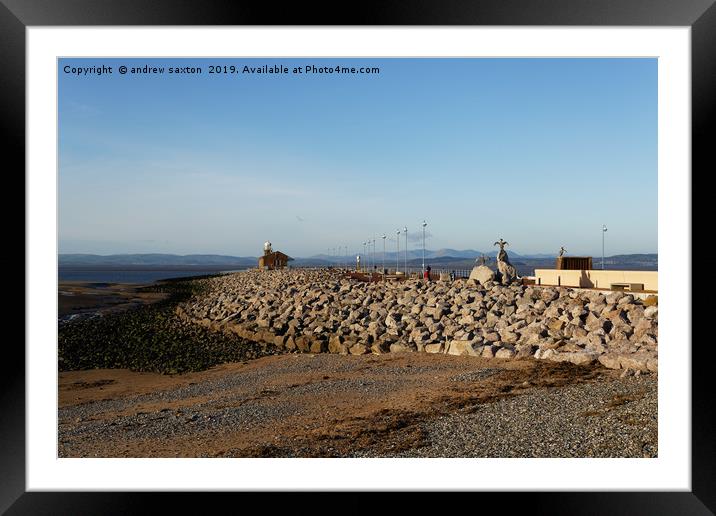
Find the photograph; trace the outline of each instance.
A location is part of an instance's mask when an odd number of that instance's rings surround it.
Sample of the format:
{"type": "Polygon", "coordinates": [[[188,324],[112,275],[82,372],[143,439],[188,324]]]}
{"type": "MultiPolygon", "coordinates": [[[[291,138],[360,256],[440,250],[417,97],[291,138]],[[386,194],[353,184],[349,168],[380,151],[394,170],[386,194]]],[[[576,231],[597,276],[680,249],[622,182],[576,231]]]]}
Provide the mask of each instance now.
{"type": "Polygon", "coordinates": [[[61,458],[602,458],[659,459],[658,395],[659,287],[659,58],[648,57],[103,57],[57,57],[57,456],[61,458]]]}
{"type": "Polygon", "coordinates": [[[303,4],[273,5],[169,0],[160,2],[67,0],[0,0],[0,55],[8,180],[24,169],[25,347],[7,346],[0,425],[0,514],[143,514],[158,501],[165,510],[206,510],[207,502],[286,492],[293,511],[313,492],[347,494],[349,510],[362,511],[371,492],[468,492],[516,511],[555,514],[713,514],[714,506],[713,401],[709,394],[711,348],[693,335],[708,304],[696,302],[694,240],[693,194],[705,192],[697,180],[713,169],[711,132],[716,73],[715,0],[654,1],[556,0],[533,5],[511,0],[363,4],[351,15],[303,4]]]}

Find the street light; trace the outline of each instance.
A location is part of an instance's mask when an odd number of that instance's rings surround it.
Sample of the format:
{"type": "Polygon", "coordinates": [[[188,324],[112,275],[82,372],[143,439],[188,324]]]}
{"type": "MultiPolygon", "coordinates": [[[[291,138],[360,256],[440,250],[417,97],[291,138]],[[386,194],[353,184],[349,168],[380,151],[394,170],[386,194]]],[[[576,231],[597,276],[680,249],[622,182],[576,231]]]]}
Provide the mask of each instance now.
{"type": "Polygon", "coordinates": [[[365,260],[366,257],[366,242],[363,242],[363,250],[364,248],[363,256],[365,260]]]}
{"type": "Polygon", "coordinates": [[[422,224],[423,232],[423,253],[422,260],[422,272],[424,275],[425,269],[425,228],[427,225],[426,221],[424,220],[422,224]]]}
{"type": "Polygon", "coordinates": [[[370,237],[367,241],[368,249],[368,255],[370,258],[368,262],[369,268],[369,272],[372,272],[372,268],[374,260],[374,258],[372,255],[371,243],[371,239],[370,237]]]}
{"type": "Polygon", "coordinates": [[[376,266],[376,260],[375,243],[375,239],[374,237],[372,241],[373,247],[373,269],[374,271],[377,267],[376,266]]]}
{"type": "Polygon", "coordinates": [[[603,225],[602,230],[602,269],[603,271],[605,267],[604,262],[604,255],[605,255],[604,251],[605,245],[604,247],[605,235],[606,231],[607,233],[607,229],[606,225],[603,225]]]}
{"type": "Polygon", "coordinates": [[[383,275],[385,272],[385,250],[386,236],[384,233],[381,238],[383,239],[383,254],[382,265],[382,269],[383,275]]]}
{"type": "Polygon", "coordinates": [[[399,228],[396,233],[397,235],[396,241],[397,245],[396,260],[396,276],[399,270],[399,248],[400,234],[401,232],[399,228]]]}
{"type": "Polygon", "coordinates": [[[370,268],[370,243],[368,239],[366,242],[366,252],[365,250],[366,258],[366,270],[369,270],[370,268]]]}
{"type": "Polygon", "coordinates": [[[408,273],[407,263],[408,253],[408,242],[407,227],[404,227],[403,232],[404,230],[405,236],[405,265],[406,277],[408,273]]]}

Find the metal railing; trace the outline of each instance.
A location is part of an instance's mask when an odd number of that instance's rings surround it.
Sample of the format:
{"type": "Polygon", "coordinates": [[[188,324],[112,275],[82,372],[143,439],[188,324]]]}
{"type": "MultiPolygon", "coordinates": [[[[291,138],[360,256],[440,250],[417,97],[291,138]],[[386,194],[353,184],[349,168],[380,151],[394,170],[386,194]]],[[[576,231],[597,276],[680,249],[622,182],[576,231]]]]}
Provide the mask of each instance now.
{"type": "MultiPolygon", "coordinates": [[[[465,269],[433,268],[430,272],[430,280],[439,280],[441,275],[444,274],[449,277],[452,272],[455,279],[465,279],[469,278],[472,269],[465,269]]],[[[398,270],[399,277],[418,278],[423,278],[423,271],[421,267],[407,267],[407,275],[405,268],[401,267],[398,270]]],[[[364,268],[361,272],[364,274],[369,274],[371,273],[379,275],[383,273],[389,276],[396,276],[396,268],[389,268],[383,269],[379,268],[371,270],[364,268]]]]}
{"type": "MultiPolygon", "coordinates": [[[[327,269],[340,270],[348,272],[356,272],[367,275],[374,274],[380,275],[384,273],[389,276],[393,276],[397,273],[395,267],[382,269],[381,267],[373,268],[363,267],[359,270],[356,270],[355,265],[347,268],[336,265],[331,265],[327,266],[316,266],[295,267],[293,268],[319,269],[327,269]]],[[[430,280],[439,280],[441,274],[447,274],[454,273],[455,279],[465,279],[469,278],[472,269],[455,269],[440,267],[442,268],[431,268],[430,275],[430,280]]],[[[423,278],[423,269],[420,266],[416,267],[407,267],[407,277],[412,278],[423,278]]],[[[398,270],[399,275],[405,277],[406,275],[406,269],[401,266],[398,270]]]]}

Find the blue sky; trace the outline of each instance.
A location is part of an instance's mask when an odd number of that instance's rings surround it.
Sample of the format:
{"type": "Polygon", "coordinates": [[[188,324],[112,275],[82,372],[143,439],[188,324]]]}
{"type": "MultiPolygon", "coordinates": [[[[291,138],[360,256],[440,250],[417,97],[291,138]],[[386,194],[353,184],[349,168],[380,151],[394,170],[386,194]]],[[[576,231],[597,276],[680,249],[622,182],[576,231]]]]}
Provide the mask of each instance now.
{"type": "Polygon", "coordinates": [[[365,239],[386,233],[393,239],[397,229],[407,225],[412,248],[421,248],[420,222],[428,220],[426,247],[489,250],[496,239],[503,236],[517,253],[556,253],[563,244],[571,254],[601,256],[601,225],[608,225],[606,254],[657,252],[657,60],[651,59],[218,59],[61,59],[59,65],[59,252],[101,254],[147,252],[259,255],[266,239],[291,256],[308,256],[347,244],[355,254],[365,239]],[[119,75],[117,66],[201,66],[202,75],[119,75]],[[319,66],[378,66],[380,74],[293,74],[292,68],[310,63],[319,66]],[[211,64],[238,67],[283,64],[291,70],[290,74],[207,74],[211,64]],[[64,67],[103,65],[113,66],[114,74],[79,76],[62,72],[64,67]]]}

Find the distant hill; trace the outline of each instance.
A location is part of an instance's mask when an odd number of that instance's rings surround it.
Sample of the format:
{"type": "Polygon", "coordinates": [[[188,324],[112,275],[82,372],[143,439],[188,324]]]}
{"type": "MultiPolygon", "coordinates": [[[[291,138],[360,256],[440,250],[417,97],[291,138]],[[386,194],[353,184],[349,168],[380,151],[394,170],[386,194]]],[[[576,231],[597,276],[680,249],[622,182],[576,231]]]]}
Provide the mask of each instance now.
{"type": "MultiPolygon", "coordinates": [[[[494,258],[498,252],[497,248],[486,251],[482,251],[470,249],[462,250],[458,250],[447,248],[435,250],[425,250],[425,259],[432,259],[453,258],[472,259],[476,259],[483,255],[494,258]]],[[[558,253],[546,253],[522,254],[514,251],[507,247],[506,249],[510,258],[541,259],[555,259],[558,253]]],[[[345,250],[338,256],[329,255],[324,253],[315,255],[304,259],[309,260],[322,260],[327,263],[334,262],[345,261],[345,250]]],[[[411,247],[408,251],[408,259],[422,259],[422,249],[411,247]]],[[[385,256],[386,261],[391,260],[395,261],[396,257],[395,245],[393,244],[392,249],[386,248],[385,256]]],[[[626,260],[632,260],[628,257],[644,257],[648,261],[656,255],[651,254],[619,255],[625,257],[626,260]]],[[[375,256],[382,260],[383,253],[381,242],[376,241],[375,256]]],[[[356,249],[349,254],[349,259],[355,260],[356,249]]],[[[399,252],[400,259],[404,259],[405,255],[404,247],[399,252]]],[[[362,247],[357,253],[363,255],[362,247]]]]}
{"type": "MultiPolygon", "coordinates": [[[[426,259],[445,258],[453,258],[474,259],[484,254],[493,257],[497,255],[497,249],[484,252],[470,249],[464,250],[459,250],[444,248],[436,250],[425,250],[425,255],[426,259]]],[[[313,260],[323,260],[328,263],[345,261],[345,252],[343,251],[340,255],[336,256],[323,253],[304,259],[313,260]]],[[[417,249],[411,245],[408,251],[408,259],[422,259],[422,248],[417,249]]],[[[386,247],[385,257],[386,261],[391,260],[395,261],[396,257],[395,245],[393,245],[391,250],[386,247]]],[[[376,257],[382,260],[383,253],[382,242],[376,240],[375,253],[376,257]]],[[[405,256],[405,251],[402,245],[398,255],[403,260],[405,256]]],[[[356,249],[349,254],[349,259],[355,260],[356,249]]],[[[509,251],[510,256],[523,256],[515,252],[509,251]]],[[[357,253],[362,255],[364,254],[361,248],[357,253]]]]}
{"type": "MultiPolygon", "coordinates": [[[[444,249],[440,249],[436,251],[426,251],[426,258],[440,258],[444,257],[463,258],[475,258],[479,257],[482,253],[478,251],[472,250],[464,250],[444,249]]],[[[422,257],[422,250],[418,250],[418,254],[422,257]]]]}
{"type": "MultiPolygon", "coordinates": [[[[625,263],[634,264],[639,263],[657,266],[658,262],[658,254],[626,254],[624,255],[618,255],[607,257],[605,257],[605,265],[609,264],[613,265],[625,263]]],[[[601,257],[592,258],[594,262],[601,262],[601,257]]]]}

